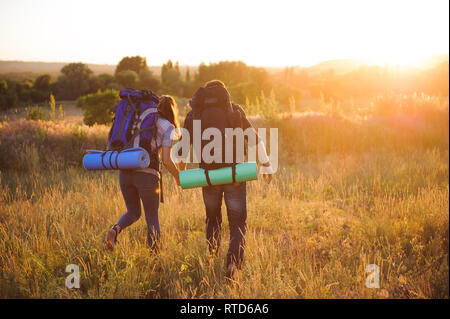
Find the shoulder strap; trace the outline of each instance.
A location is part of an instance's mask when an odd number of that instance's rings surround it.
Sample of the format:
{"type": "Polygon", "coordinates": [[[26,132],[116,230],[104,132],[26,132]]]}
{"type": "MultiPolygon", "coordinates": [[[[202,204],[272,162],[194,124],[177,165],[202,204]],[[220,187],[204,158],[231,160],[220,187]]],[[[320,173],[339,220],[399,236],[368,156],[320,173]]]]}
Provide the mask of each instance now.
{"type": "MultiPolygon", "coordinates": [[[[134,148],[135,147],[139,147],[140,139],[140,134],[142,131],[149,130],[156,128],[156,124],[158,119],[158,115],[155,116],[155,119],[153,125],[149,127],[142,129],[141,130],[141,125],[144,119],[151,114],[159,112],[154,108],[150,108],[146,110],[139,116],[138,120],[137,127],[132,137],[130,139],[130,143],[132,143],[134,148]]],[[[156,136],[156,130],[155,133],[153,137],[156,136]]]]}
{"type": "Polygon", "coordinates": [[[242,113],[241,108],[238,104],[234,104],[233,102],[232,107],[233,111],[235,114],[235,118],[237,126],[243,128],[243,117],[246,115],[242,113]]]}
{"type": "MultiPolygon", "coordinates": [[[[160,203],[164,203],[163,181],[163,174],[161,170],[162,163],[158,153],[159,147],[157,143],[157,138],[158,130],[157,123],[161,116],[159,112],[155,117],[154,123],[152,127],[154,129],[154,133],[152,137],[153,142],[154,140],[155,147],[154,154],[155,152],[156,160],[159,162],[158,165],[159,180],[160,190],[159,195],[160,199],[160,203]]],[[[150,146],[151,147],[152,146],[152,142],[151,141],[150,146]]]]}

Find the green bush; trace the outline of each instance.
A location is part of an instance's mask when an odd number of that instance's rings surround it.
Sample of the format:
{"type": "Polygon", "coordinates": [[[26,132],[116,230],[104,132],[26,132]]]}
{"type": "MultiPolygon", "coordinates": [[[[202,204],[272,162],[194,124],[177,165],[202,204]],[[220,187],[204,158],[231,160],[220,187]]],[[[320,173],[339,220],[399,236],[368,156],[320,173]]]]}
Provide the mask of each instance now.
{"type": "Polygon", "coordinates": [[[47,74],[45,74],[36,78],[34,82],[33,87],[37,90],[41,91],[48,92],[50,91],[51,81],[51,75],[47,74]]]}
{"type": "Polygon", "coordinates": [[[134,88],[136,85],[138,81],[138,75],[136,72],[129,70],[118,72],[115,77],[116,82],[120,84],[126,88],[134,88]]]}
{"type": "Polygon", "coordinates": [[[43,91],[37,90],[33,88],[30,92],[30,96],[32,103],[43,103],[47,101],[48,101],[49,95],[49,91],[43,91]]]}
{"type": "Polygon", "coordinates": [[[112,122],[114,116],[113,112],[115,107],[119,100],[119,92],[115,90],[106,90],[104,91],[86,95],[81,97],[77,100],[77,106],[81,107],[83,113],[84,119],[84,123],[90,126],[97,124],[108,124],[112,122]]]}
{"type": "Polygon", "coordinates": [[[89,79],[89,91],[86,93],[96,93],[97,91],[106,89],[110,83],[114,82],[114,78],[113,76],[109,74],[104,73],[97,76],[91,76],[89,79]]]}
{"type": "Polygon", "coordinates": [[[32,96],[31,92],[33,91],[33,83],[27,80],[22,82],[17,82],[15,86],[15,89],[18,99],[21,103],[26,105],[32,103],[32,96]]]}
{"type": "Polygon", "coordinates": [[[4,80],[0,80],[0,110],[6,110],[10,108],[12,108],[17,105],[18,101],[18,98],[15,89],[15,84],[4,80]]]}
{"type": "Polygon", "coordinates": [[[89,79],[94,72],[85,64],[81,63],[71,63],[64,66],[61,70],[62,75],[58,77],[57,82],[57,99],[74,100],[83,95],[89,92],[89,79]]]}
{"type": "Polygon", "coordinates": [[[138,88],[142,89],[153,90],[151,91],[156,92],[160,89],[160,84],[159,80],[155,77],[151,71],[147,69],[145,69],[140,71],[139,76],[138,88]]]}
{"type": "Polygon", "coordinates": [[[132,57],[126,56],[119,62],[116,68],[115,72],[116,76],[120,72],[129,70],[133,71],[138,74],[140,71],[148,69],[147,62],[145,57],[138,56],[134,56],[132,57]]]}
{"type": "Polygon", "coordinates": [[[45,114],[42,108],[38,106],[31,106],[25,108],[26,112],[26,119],[29,120],[46,120],[45,114]]]}
{"type": "Polygon", "coordinates": [[[106,87],[107,89],[111,89],[119,91],[124,90],[125,88],[124,86],[120,84],[115,82],[113,82],[109,83],[106,87]]]}

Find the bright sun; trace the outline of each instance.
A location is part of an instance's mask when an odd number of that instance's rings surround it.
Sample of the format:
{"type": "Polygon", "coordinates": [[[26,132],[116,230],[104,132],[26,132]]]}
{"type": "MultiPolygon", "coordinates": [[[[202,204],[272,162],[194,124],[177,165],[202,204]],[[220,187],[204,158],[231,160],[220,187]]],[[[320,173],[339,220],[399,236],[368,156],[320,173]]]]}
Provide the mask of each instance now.
{"type": "Polygon", "coordinates": [[[124,55],[146,55],[151,65],[160,65],[170,59],[184,64],[197,65],[201,62],[215,62],[223,60],[242,60],[248,64],[261,66],[312,65],[328,60],[339,59],[352,59],[365,60],[372,64],[412,66],[420,67],[425,57],[448,52],[449,39],[449,0],[341,0],[294,1],[286,0],[269,1],[261,0],[228,0],[226,4],[205,0],[187,1],[179,0],[151,1],[128,0],[128,4],[140,7],[131,15],[124,15],[120,0],[103,0],[89,1],[89,10],[77,2],[50,0],[1,0],[0,8],[0,59],[7,59],[39,61],[82,61],[94,63],[117,63],[124,55]],[[79,17],[84,17],[81,24],[79,17]],[[125,44],[120,39],[127,39],[125,44]]]}
{"type": "Polygon", "coordinates": [[[389,56],[382,56],[375,58],[371,58],[364,60],[368,64],[374,64],[384,66],[404,66],[420,68],[425,66],[426,61],[429,56],[423,55],[425,56],[414,56],[403,54],[394,53],[389,56]]]}

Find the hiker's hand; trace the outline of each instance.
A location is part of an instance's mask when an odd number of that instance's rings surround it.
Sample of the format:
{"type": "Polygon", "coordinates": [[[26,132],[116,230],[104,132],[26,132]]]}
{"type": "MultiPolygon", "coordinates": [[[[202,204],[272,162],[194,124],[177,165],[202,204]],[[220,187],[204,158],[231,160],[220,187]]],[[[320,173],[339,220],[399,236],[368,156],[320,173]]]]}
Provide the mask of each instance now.
{"type": "Polygon", "coordinates": [[[266,162],[268,163],[261,164],[260,170],[260,174],[264,177],[263,178],[267,180],[267,184],[270,184],[272,180],[273,170],[271,166],[270,162],[266,162]]]}

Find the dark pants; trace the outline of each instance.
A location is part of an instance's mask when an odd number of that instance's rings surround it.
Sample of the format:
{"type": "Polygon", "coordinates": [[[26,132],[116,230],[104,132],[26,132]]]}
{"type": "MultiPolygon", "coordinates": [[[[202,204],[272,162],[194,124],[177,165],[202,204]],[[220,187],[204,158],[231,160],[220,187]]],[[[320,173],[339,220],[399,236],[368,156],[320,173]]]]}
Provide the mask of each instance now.
{"type": "Polygon", "coordinates": [[[246,203],[246,184],[241,182],[238,186],[230,185],[224,185],[205,187],[202,190],[204,203],[206,208],[206,235],[209,246],[211,252],[216,251],[220,246],[220,235],[222,219],[221,209],[222,203],[222,199],[224,196],[230,231],[230,243],[226,262],[228,267],[229,263],[234,263],[240,268],[244,255],[244,251],[246,227],[247,210],[246,203]]]}
{"type": "Polygon", "coordinates": [[[160,228],[158,216],[159,200],[159,182],[158,177],[152,174],[148,173],[124,170],[120,172],[119,176],[120,186],[127,209],[126,213],[122,215],[117,223],[121,229],[128,227],[139,219],[141,215],[141,199],[143,204],[148,231],[147,234],[147,240],[149,245],[153,250],[157,248],[160,235],[160,228]]]}

